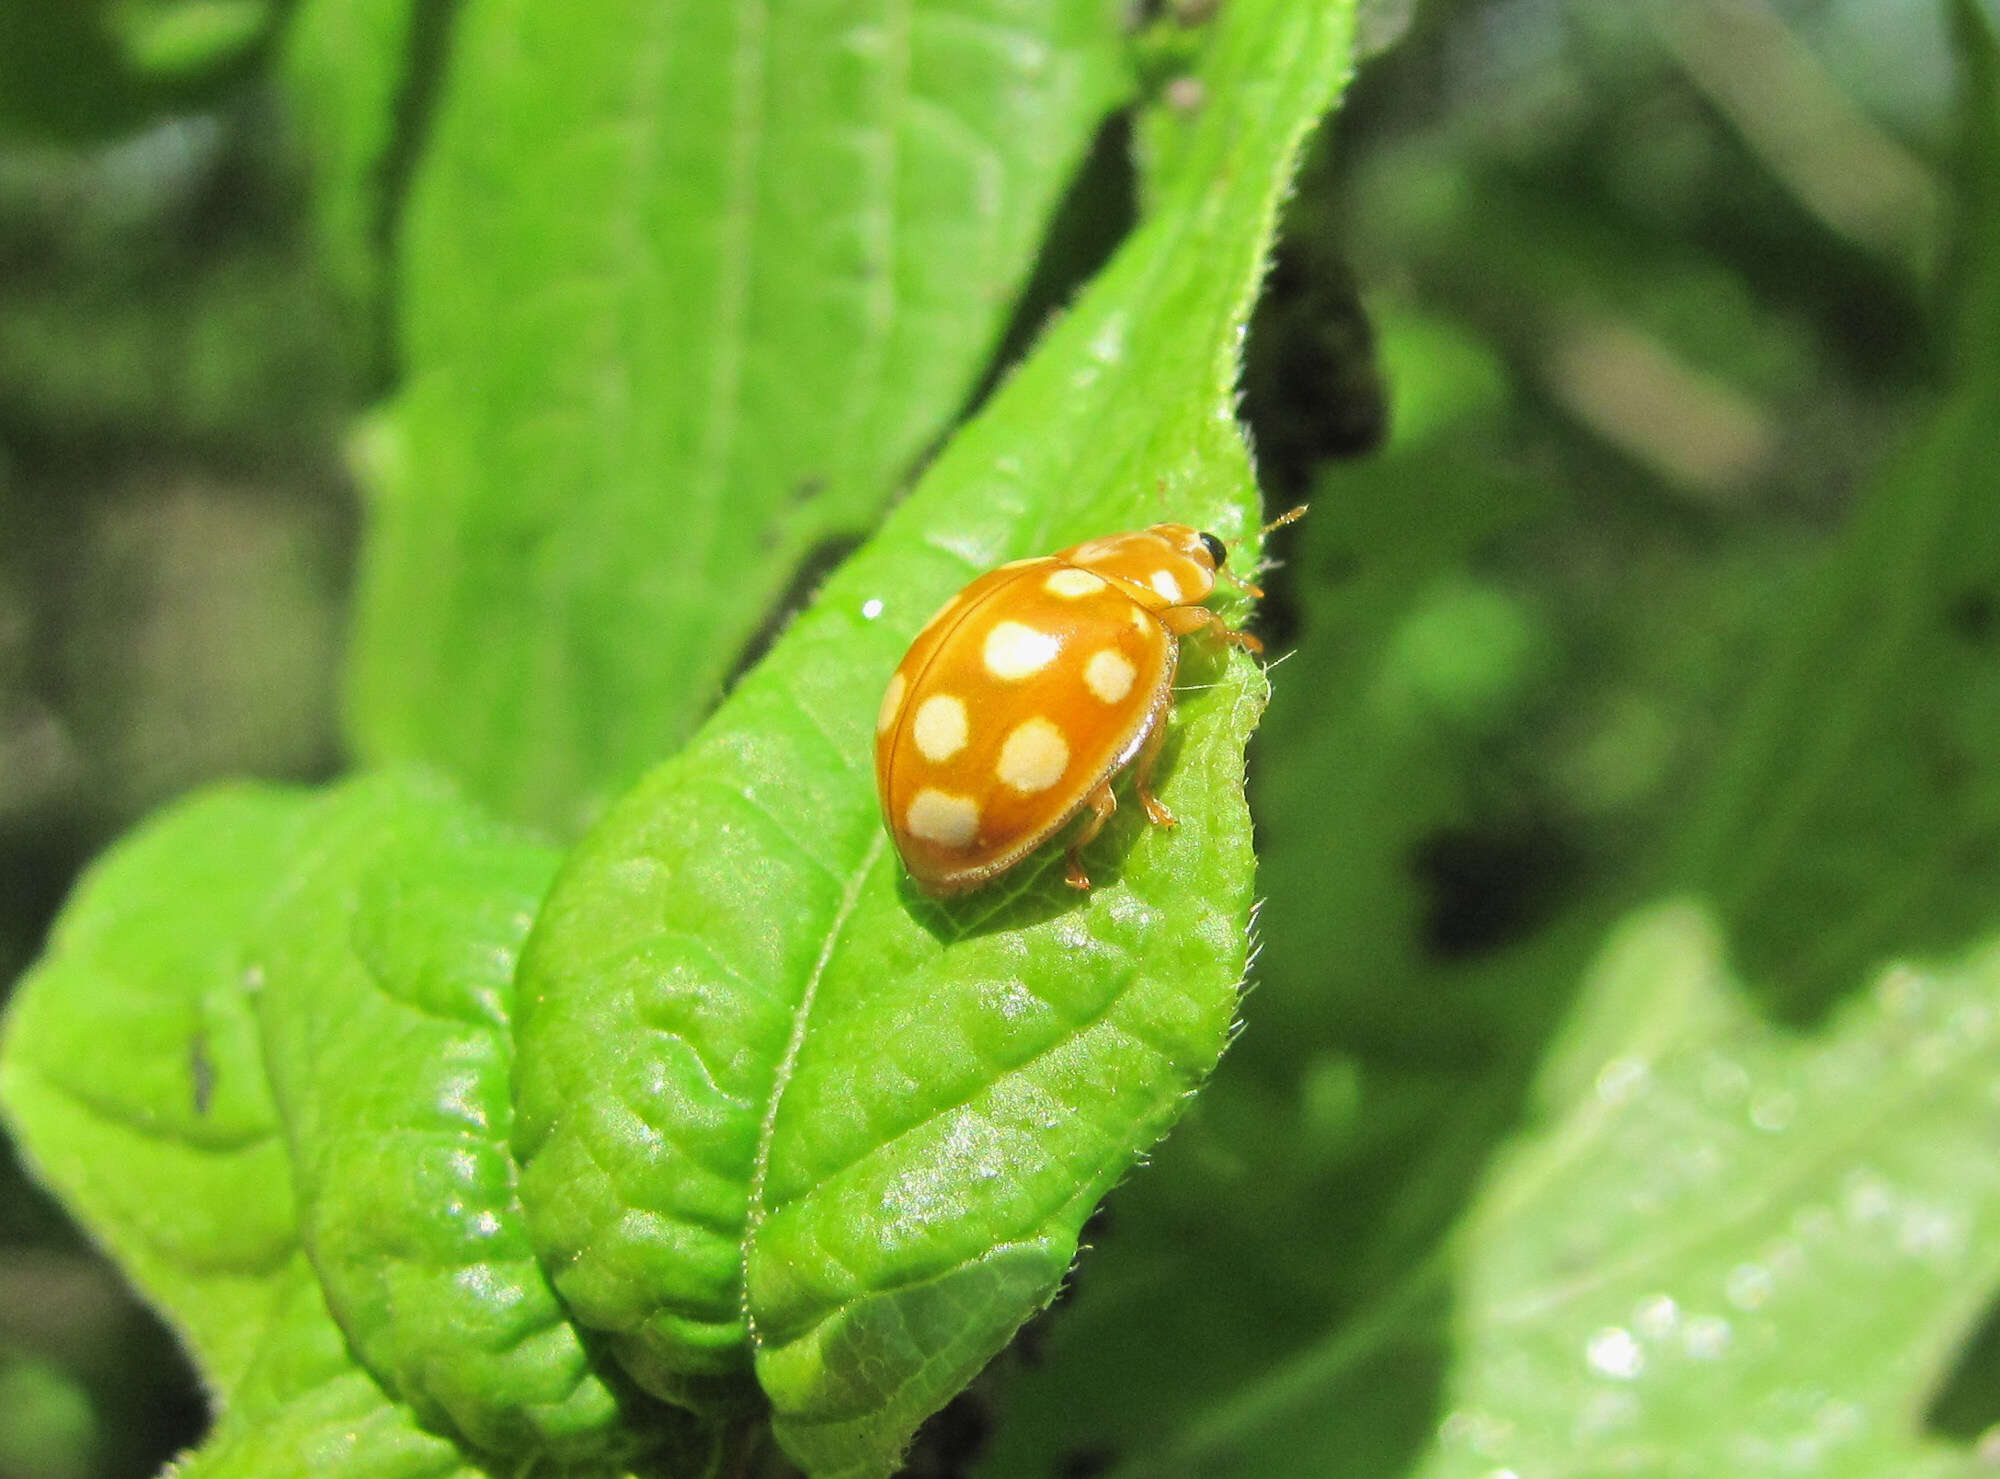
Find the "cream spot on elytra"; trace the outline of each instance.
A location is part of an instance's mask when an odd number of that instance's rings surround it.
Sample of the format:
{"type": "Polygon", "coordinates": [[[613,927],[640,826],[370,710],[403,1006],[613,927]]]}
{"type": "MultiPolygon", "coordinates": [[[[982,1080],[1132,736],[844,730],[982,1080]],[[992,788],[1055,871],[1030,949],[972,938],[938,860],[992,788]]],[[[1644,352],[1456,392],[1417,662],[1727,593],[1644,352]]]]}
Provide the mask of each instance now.
{"type": "Polygon", "coordinates": [[[1064,567],[1049,576],[1044,583],[1044,588],[1051,593],[1064,598],[1075,599],[1090,595],[1105,589],[1106,583],[1102,578],[1088,571],[1072,567],[1064,567]]]}
{"type": "Polygon", "coordinates": [[[1061,778],[1069,760],[1069,747],[1057,727],[1046,718],[1034,717],[1019,725],[1006,737],[997,764],[997,774],[1003,782],[1018,792],[1032,794],[1046,790],[1061,778]]]}
{"type": "Polygon", "coordinates": [[[948,793],[932,788],[923,788],[910,802],[905,814],[906,828],[913,836],[940,846],[957,849],[965,848],[976,838],[979,821],[979,807],[972,798],[948,793]]]}
{"type": "Polygon", "coordinates": [[[934,764],[946,761],[965,746],[968,736],[968,718],[965,704],[954,695],[938,694],[927,698],[916,709],[912,724],[912,732],[916,745],[925,758],[934,764]]]}
{"type": "Polygon", "coordinates": [[[1115,648],[1106,648],[1094,654],[1085,665],[1084,676],[1086,685],[1094,696],[1104,703],[1116,703],[1125,698],[1132,688],[1136,673],[1134,664],[1115,648]]]}
{"type": "Polygon", "coordinates": [[[1179,603],[1183,598],[1183,590],[1177,579],[1167,570],[1158,570],[1150,577],[1150,585],[1169,603],[1179,603]]]}
{"type": "Polygon", "coordinates": [[[1048,665],[1056,656],[1060,645],[1057,638],[1017,622],[1004,621],[997,624],[988,634],[983,647],[983,661],[989,672],[1004,680],[1016,680],[1030,676],[1048,665]]]}
{"type": "Polygon", "coordinates": [[[904,674],[899,670],[891,678],[878,713],[877,730],[878,734],[886,733],[895,721],[905,696],[907,685],[904,674]]]}

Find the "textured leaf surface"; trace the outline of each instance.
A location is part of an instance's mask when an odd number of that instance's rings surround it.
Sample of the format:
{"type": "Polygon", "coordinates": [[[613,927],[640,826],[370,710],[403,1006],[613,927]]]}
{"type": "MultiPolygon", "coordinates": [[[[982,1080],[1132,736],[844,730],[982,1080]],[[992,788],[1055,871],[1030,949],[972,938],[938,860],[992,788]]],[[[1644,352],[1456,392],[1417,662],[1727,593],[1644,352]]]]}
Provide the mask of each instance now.
{"type": "Polygon", "coordinates": [[[417,1427],[409,1408],[390,1400],[351,1356],[342,1333],[328,1313],[318,1280],[302,1255],[293,1260],[279,1280],[267,1315],[251,1329],[259,1337],[250,1365],[204,1445],[169,1470],[174,1479],[276,1479],[280,1476],[310,1476],[314,1479],[473,1479],[480,1471],[469,1466],[454,1445],[417,1427]]]}
{"type": "Polygon", "coordinates": [[[398,776],[357,782],[324,796],[233,788],[195,798],[163,814],[100,863],[67,910],[48,956],[24,984],[9,1017],[0,1093],[34,1163],[187,1338],[215,1394],[221,1420],[190,1471],[241,1476],[301,1473],[420,1478],[460,1471],[464,1457],[382,1389],[404,1394],[432,1427],[454,1428],[493,1452],[552,1451],[572,1460],[633,1449],[663,1434],[655,1416],[633,1422],[593,1376],[526,1243],[507,1153],[507,1019],[515,954],[556,858],[485,823],[439,783],[398,776]]]}
{"type": "MultiPolygon", "coordinates": [[[[2000,1059],[2000,948],[1989,944],[1948,969],[1893,968],[1817,1036],[1793,1038],[1758,1021],[1730,984],[1712,921],[1690,905],[1670,905],[1636,916],[1615,934],[1541,1083],[1545,1119],[1505,1158],[1455,1239],[1457,1351],[1434,1441],[1414,1471],[1425,1476],[1777,1473],[1910,1476],[1972,1472],[1969,1455],[1921,1434],[1923,1408],[2000,1275],[2000,1181],[1990,1151],[2000,1059]]],[[[1340,1335],[1248,1387],[1162,1460],[1166,1470],[1306,1475],[1352,1419],[1333,1398],[1372,1349],[1394,1341],[1393,1322],[1372,1322],[1340,1335]]]]}
{"type": "Polygon", "coordinates": [[[1343,77],[1348,11],[1244,2],[1229,7],[1203,60],[1211,105],[1192,120],[1153,214],[1062,324],[684,754],[655,772],[588,836],[559,881],[528,948],[517,1083],[525,1202],[561,1291],[582,1320],[614,1332],[627,1363],[660,1390],[755,1363],[787,1450],[816,1473],[885,1473],[913,1425],[950,1395],[1056,1287],[1090,1207],[1172,1117],[1223,1046],[1244,954],[1252,871],[1239,756],[1264,688],[1254,665],[1192,653],[1167,755],[1164,795],[1183,825],[1141,833],[1128,814],[1093,857],[1100,888],[1079,900],[1040,859],[991,889],[943,907],[912,892],[884,839],[867,768],[881,686],[917,625],[958,586],[987,565],[1170,513],[1235,535],[1254,520],[1254,488],[1230,410],[1238,336],[1297,144],[1343,77]]]}
{"type": "Polygon", "coordinates": [[[250,1001],[244,990],[246,936],[298,825],[298,801],[281,793],[244,789],[217,792],[176,807],[138,831],[90,872],[65,912],[45,957],[16,990],[0,1060],[0,1098],[32,1165],[184,1336],[216,1391],[231,1391],[252,1356],[258,1325],[296,1249],[291,1188],[276,1115],[266,1086],[250,1001]]]}
{"type": "Polygon", "coordinates": [[[233,787],[191,798],[141,828],[93,869],[66,910],[45,959],[17,989],[0,1058],[0,1099],[33,1165],[187,1341],[225,1418],[189,1471],[210,1475],[349,1475],[369,1479],[429,1479],[459,1470],[457,1449],[427,1434],[354,1363],[298,1248],[287,1156],[263,1068],[252,1001],[249,944],[278,877],[303,844],[312,804],[300,794],[233,787]]]}
{"type": "Polygon", "coordinates": [[[2000,1175],[1990,1151],[2000,1070],[2000,948],[1989,945],[1948,969],[1893,968],[1817,1037],[1793,1040],[1758,1023],[1728,989],[1714,928],[1694,910],[1670,907],[1639,918],[1613,941],[1547,1081],[1562,1110],[1503,1168],[1468,1226],[1460,1321],[1464,1350],[1445,1423],[1446,1446],[1420,1473],[1484,1474],[1494,1461],[1544,1473],[1587,1467],[1676,1475],[1763,1471],[1917,1475],[1966,1472],[1965,1452],[1920,1436],[1921,1411],[2000,1275],[2000,1175]],[[1500,1413],[1513,1431],[1502,1437],[1489,1421],[1500,1413]]]}
{"type": "Polygon", "coordinates": [[[625,0],[578,9],[496,0],[463,10],[448,83],[408,216],[403,342],[410,380],[384,435],[353,674],[353,732],[366,755],[440,762],[502,811],[570,831],[692,730],[805,554],[824,538],[859,534],[970,389],[1025,271],[1053,200],[1121,87],[1116,0],[875,0],[841,7],[625,0]]]}
{"type": "Polygon", "coordinates": [[[621,1442],[621,1409],[596,1376],[529,1248],[508,1158],[510,1031],[515,956],[557,861],[554,852],[500,831],[437,782],[396,776],[351,782],[315,806],[297,857],[277,884],[253,954],[268,1069],[291,1151],[304,1242],[352,1349],[390,1392],[409,1402],[426,1421],[495,1454],[542,1450],[567,1458],[602,1457],[621,1442]]]}

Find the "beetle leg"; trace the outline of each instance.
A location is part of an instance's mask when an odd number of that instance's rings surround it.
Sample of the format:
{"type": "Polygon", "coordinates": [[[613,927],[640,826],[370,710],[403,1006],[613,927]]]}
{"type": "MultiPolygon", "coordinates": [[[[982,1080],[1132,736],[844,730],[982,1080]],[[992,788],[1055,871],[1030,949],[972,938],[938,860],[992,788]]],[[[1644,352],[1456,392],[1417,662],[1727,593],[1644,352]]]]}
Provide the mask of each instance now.
{"type": "Polygon", "coordinates": [[[1186,636],[1202,629],[1212,627],[1226,643],[1237,646],[1254,655],[1265,650],[1261,640],[1246,631],[1230,627],[1217,612],[1199,604],[1169,608],[1156,614],[1166,627],[1177,636],[1186,636]]]}
{"type": "Polygon", "coordinates": [[[1226,580],[1247,595],[1254,599],[1265,599],[1266,593],[1261,586],[1226,568],[1217,568],[1215,573],[1218,578],[1226,580]]]}
{"type": "Polygon", "coordinates": [[[1068,848],[1065,882],[1074,889],[1087,890],[1093,886],[1081,863],[1080,850],[1095,838],[1116,811],[1117,804],[1108,779],[1086,799],[1093,814],[1068,848]]]}
{"type": "Polygon", "coordinates": [[[1151,777],[1165,737],[1167,725],[1163,714],[1147,738],[1134,762],[1134,789],[1152,824],[1169,827],[1178,825],[1176,817],[1154,794],[1151,787],[1151,777]]]}

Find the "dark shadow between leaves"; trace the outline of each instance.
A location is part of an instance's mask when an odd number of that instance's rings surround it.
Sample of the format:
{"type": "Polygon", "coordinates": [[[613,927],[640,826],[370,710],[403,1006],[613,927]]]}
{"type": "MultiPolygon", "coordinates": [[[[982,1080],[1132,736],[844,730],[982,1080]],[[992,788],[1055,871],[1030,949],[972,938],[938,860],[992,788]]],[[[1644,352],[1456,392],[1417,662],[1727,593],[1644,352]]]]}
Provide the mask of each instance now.
{"type": "Polygon", "coordinates": [[[1129,113],[1119,112],[1107,118],[1049,222],[1032,271],[984,375],[972,391],[955,422],[961,425],[980,409],[1016,363],[1026,355],[1047,324],[1108,263],[1120,243],[1138,221],[1137,178],[1132,159],[1132,128],[1129,113]]]}
{"type": "Polygon", "coordinates": [[[1991,1445],[1989,1434],[2000,1433],[2000,1300],[1990,1303],[1977,1326],[1968,1335],[1953,1364],[1939,1384],[1926,1409],[1923,1424],[1924,1431],[1933,1436],[1984,1450],[1991,1445]]]}
{"type": "MultiPolygon", "coordinates": [[[[370,236],[384,263],[392,263],[400,241],[412,180],[431,136],[462,0],[419,0],[411,14],[408,50],[394,105],[394,125],[391,140],[374,167],[378,195],[373,202],[370,236]]],[[[396,383],[403,376],[402,347],[394,329],[404,319],[400,274],[384,270],[382,290],[369,308],[368,349],[360,389],[378,392],[396,383]]]]}
{"type": "MultiPolygon", "coordinates": [[[[797,614],[807,606],[825,580],[865,541],[857,534],[832,534],[820,540],[809,549],[795,566],[780,596],[771,604],[768,615],[743,645],[719,690],[723,695],[733,690],[746,674],[763,659],[797,614]]],[[[823,478],[805,478],[794,490],[794,506],[803,508],[821,495],[825,486],[823,478]]]]}

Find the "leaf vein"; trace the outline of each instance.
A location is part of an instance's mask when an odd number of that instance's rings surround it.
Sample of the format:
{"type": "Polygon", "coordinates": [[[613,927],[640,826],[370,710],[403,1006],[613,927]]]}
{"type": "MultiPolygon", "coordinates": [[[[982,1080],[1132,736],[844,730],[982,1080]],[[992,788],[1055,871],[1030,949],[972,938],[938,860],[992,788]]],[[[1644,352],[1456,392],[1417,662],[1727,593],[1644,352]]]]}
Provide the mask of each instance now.
{"type": "Polygon", "coordinates": [[[815,853],[806,842],[782,823],[775,812],[757,797],[719,778],[699,774],[694,778],[696,784],[724,798],[737,808],[747,812],[769,830],[782,845],[831,879],[840,880],[843,876],[837,867],[815,853]]]}
{"type": "Polygon", "coordinates": [[[807,723],[826,746],[829,753],[844,770],[852,771],[858,768],[855,746],[838,738],[817,712],[791,684],[780,686],[780,691],[792,707],[807,723]]]}
{"type": "Polygon", "coordinates": [[[738,1275],[741,1317],[754,1349],[760,1340],[751,1304],[748,1271],[752,1247],[766,1215],[762,1204],[779,1110],[797,1064],[820,985],[847,926],[856,911],[866,881],[883,855],[887,835],[877,830],[848,882],[835,914],[828,927],[825,944],[807,980],[794,1012],[791,1034],[774,1076],[766,1111],[758,1133],[740,1247],[738,1275]]]}
{"type": "Polygon", "coordinates": [[[1063,1030],[1058,1036],[1016,1062],[1001,1066],[960,1099],[930,1110],[766,1209],[767,1217],[808,1198],[837,1179],[939,1119],[966,1109],[1004,1080],[1023,1073],[1067,1047],[1095,1027],[1105,1025],[1150,1052],[1171,1062],[1173,1055],[1130,1026],[1107,1021],[1137,982],[1138,974],[1135,968],[1101,1005],[1063,1030]]]}

